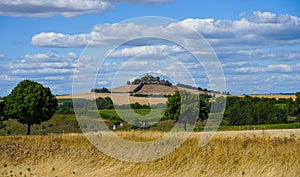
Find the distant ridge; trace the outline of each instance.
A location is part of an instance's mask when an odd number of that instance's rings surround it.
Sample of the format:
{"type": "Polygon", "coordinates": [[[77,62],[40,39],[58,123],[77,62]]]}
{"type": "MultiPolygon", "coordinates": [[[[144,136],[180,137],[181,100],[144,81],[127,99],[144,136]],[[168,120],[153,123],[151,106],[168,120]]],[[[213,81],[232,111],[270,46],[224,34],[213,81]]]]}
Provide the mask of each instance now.
{"type": "Polygon", "coordinates": [[[243,94],[246,95],[254,96],[257,95],[295,95],[295,93],[267,93],[265,94],[243,94]]]}

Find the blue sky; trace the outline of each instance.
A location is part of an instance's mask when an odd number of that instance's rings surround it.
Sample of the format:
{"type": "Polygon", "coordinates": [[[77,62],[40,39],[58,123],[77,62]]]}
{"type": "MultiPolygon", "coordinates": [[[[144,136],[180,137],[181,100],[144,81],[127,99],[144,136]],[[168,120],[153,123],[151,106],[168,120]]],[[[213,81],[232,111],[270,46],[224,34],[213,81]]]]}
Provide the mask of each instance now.
{"type": "MultiPolygon", "coordinates": [[[[134,37],[139,32],[149,35],[153,32],[136,24],[127,28],[123,25],[116,26],[115,24],[128,19],[145,16],[159,16],[178,20],[173,25],[160,28],[162,34],[168,36],[170,30],[176,30],[173,35],[177,36],[183,36],[188,34],[179,30],[184,26],[192,28],[204,37],[215,51],[224,72],[227,90],[237,94],[291,92],[299,91],[300,79],[300,3],[296,0],[285,1],[273,0],[230,0],[224,1],[212,0],[208,1],[196,0],[185,1],[173,0],[115,0],[111,1],[99,0],[25,0],[21,1],[11,0],[2,0],[0,6],[0,96],[6,96],[22,79],[30,79],[40,82],[49,87],[56,94],[72,93],[73,73],[79,66],[91,71],[88,67],[94,66],[102,62],[96,59],[89,59],[89,54],[83,51],[92,38],[99,42],[92,43],[92,47],[105,51],[106,47],[112,44],[112,37],[123,40],[124,36],[134,37]],[[104,28],[115,32],[114,33],[102,32],[104,28]]],[[[170,44],[150,42],[144,41],[137,41],[132,45],[123,45],[104,63],[105,69],[99,72],[95,85],[109,87],[113,84],[117,71],[123,68],[125,72],[116,80],[130,80],[142,73],[152,72],[176,78],[180,81],[190,81],[185,78],[185,74],[180,72],[182,66],[191,74],[192,82],[204,88],[211,86],[205,72],[205,68],[194,61],[188,52],[174,44],[170,44]],[[173,59],[157,60],[159,56],[167,58],[172,55],[173,59]]],[[[185,42],[184,37],[177,39],[185,42]]],[[[193,46],[189,42],[188,46],[193,46]]]]}

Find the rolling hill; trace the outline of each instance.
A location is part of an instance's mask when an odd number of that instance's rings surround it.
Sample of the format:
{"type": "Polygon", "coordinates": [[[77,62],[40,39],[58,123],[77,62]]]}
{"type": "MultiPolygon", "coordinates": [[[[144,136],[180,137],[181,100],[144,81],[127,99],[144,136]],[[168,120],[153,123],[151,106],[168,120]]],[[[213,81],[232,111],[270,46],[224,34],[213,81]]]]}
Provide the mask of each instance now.
{"type": "MultiPolygon", "coordinates": [[[[110,97],[116,105],[133,103],[137,102],[141,104],[147,104],[151,103],[152,104],[165,103],[167,100],[167,98],[161,97],[151,97],[153,98],[145,97],[140,97],[134,96],[135,94],[146,95],[172,95],[178,90],[184,90],[190,92],[194,94],[206,94],[210,95],[214,98],[222,96],[228,96],[226,95],[214,92],[204,91],[199,90],[195,87],[183,84],[179,84],[175,86],[171,85],[173,84],[167,80],[163,79],[161,81],[160,77],[155,77],[149,74],[145,74],[143,77],[135,79],[134,81],[130,82],[125,85],[114,88],[107,89],[112,93],[101,93],[91,92],[79,94],[57,96],[58,99],[75,98],[83,98],[87,99],[94,100],[99,97],[105,98],[106,97],[110,97]]],[[[282,98],[291,98],[295,100],[296,96],[295,95],[273,94],[265,95],[251,95],[256,97],[275,98],[277,99],[282,98]]],[[[243,97],[243,95],[231,95],[236,96],[243,97]]]]}

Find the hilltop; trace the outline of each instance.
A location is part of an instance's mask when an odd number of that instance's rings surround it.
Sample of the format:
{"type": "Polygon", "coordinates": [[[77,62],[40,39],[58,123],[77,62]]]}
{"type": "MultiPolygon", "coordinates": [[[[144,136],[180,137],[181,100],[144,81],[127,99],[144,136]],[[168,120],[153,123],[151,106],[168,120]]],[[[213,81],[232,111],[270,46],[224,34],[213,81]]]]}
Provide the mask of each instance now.
{"type": "MultiPolygon", "coordinates": [[[[57,96],[58,99],[79,98],[84,98],[93,100],[99,97],[105,98],[106,97],[110,97],[115,104],[119,105],[124,104],[133,103],[137,102],[141,104],[148,104],[151,98],[151,103],[156,104],[161,103],[165,103],[167,100],[167,96],[173,95],[176,91],[183,90],[190,92],[194,94],[207,94],[213,97],[225,96],[222,94],[210,91],[200,89],[189,85],[181,84],[174,85],[169,81],[165,79],[162,79],[158,76],[153,76],[147,73],[143,77],[134,79],[132,82],[128,81],[127,84],[114,88],[107,89],[108,92],[104,93],[100,93],[94,92],[96,88],[91,90],[91,92],[84,93],[78,94],[57,96]],[[154,95],[156,97],[150,97],[154,95]]],[[[106,88],[103,87],[102,90],[106,88]]]]}
{"type": "Polygon", "coordinates": [[[132,85],[149,84],[161,85],[168,86],[172,86],[172,83],[170,81],[162,79],[162,81],[159,76],[155,77],[147,73],[146,75],[139,79],[139,78],[136,79],[130,83],[129,81],[128,84],[128,85],[132,85]]]}

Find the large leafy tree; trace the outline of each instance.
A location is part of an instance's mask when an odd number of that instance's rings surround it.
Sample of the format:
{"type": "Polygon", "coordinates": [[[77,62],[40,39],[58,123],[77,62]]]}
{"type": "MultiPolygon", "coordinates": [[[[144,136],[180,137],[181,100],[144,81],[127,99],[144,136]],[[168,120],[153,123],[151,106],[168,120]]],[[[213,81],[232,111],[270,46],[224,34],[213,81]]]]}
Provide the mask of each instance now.
{"type": "Polygon", "coordinates": [[[166,110],[164,115],[164,119],[172,119],[184,125],[184,130],[186,130],[187,126],[187,124],[191,125],[197,121],[199,119],[203,120],[208,118],[208,113],[207,102],[200,96],[191,93],[186,91],[176,91],[174,95],[168,98],[168,100],[166,110]]]}
{"type": "Polygon", "coordinates": [[[296,114],[300,115],[300,92],[297,92],[296,95],[295,104],[296,114]]]}
{"type": "Polygon", "coordinates": [[[98,109],[112,109],[113,107],[113,102],[111,98],[110,97],[106,97],[104,98],[100,97],[96,99],[96,104],[98,109]]]}
{"type": "Polygon", "coordinates": [[[18,121],[23,124],[27,124],[27,134],[30,135],[30,129],[31,125],[36,124],[40,124],[41,122],[49,120],[55,112],[58,104],[56,97],[53,95],[48,87],[44,87],[42,84],[29,80],[24,80],[17,85],[8,96],[4,98],[4,116],[7,118],[12,118],[18,121]]]}
{"type": "Polygon", "coordinates": [[[6,126],[3,124],[4,118],[4,105],[1,99],[0,102],[0,129],[6,126]]]}

